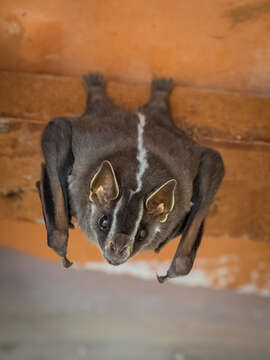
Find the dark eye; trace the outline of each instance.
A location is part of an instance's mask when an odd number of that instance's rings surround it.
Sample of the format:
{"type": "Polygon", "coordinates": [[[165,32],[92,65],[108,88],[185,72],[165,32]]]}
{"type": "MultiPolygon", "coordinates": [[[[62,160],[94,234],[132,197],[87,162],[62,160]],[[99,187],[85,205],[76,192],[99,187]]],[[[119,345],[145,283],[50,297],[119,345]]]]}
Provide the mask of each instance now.
{"type": "Polygon", "coordinates": [[[98,221],[99,228],[103,231],[107,231],[110,227],[110,221],[107,215],[103,215],[98,221]]]}
{"type": "Polygon", "coordinates": [[[142,240],[147,236],[147,232],[145,228],[142,228],[138,233],[138,240],[142,240]]]}

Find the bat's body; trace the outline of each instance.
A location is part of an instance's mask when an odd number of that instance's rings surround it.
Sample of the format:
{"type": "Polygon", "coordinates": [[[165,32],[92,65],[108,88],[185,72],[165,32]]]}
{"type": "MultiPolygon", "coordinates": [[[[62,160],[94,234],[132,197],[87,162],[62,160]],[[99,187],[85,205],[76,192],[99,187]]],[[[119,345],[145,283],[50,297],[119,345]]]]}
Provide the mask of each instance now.
{"type": "Polygon", "coordinates": [[[48,242],[65,260],[66,267],[70,264],[66,258],[66,251],[70,218],[73,215],[88,238],[98,243],[106,259],[113,265],[121,264],[137,252],[144,250],[153,250],[157,251],[176,235],[183,233],[182,239],[167,275],[158,279],[162,281],[169,277],[186,274],[190,271],[202,236],[204,219],[224,174],[222,159],[217,152],[199,145],[174,125],[169,112],[168,97],[173,84],[170,80],[160,79],[153,80],[151,97],[148,103],[134,112],[122,109],[111,102],[105,95],[103,77],[96,75],[84,76],[88,94],[86,111],[83,116],[77,119],[60,118],[52,120],[45,129],[42,140],[42,147],[46,162],[42,167],[42,176],[39,188],[48,234],[48,242]]]}

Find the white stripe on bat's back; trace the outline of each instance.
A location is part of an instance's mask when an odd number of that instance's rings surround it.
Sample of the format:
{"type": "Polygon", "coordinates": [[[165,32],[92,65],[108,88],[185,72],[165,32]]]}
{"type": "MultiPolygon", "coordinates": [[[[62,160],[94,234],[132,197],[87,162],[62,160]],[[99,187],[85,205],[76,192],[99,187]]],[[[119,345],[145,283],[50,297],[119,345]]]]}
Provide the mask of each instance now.
{"type": "Polygon", "coordinates": [[[146,119],[145,115],[141,113],[137,113],[138,117],[139,120],[137,130],[138,128],[137,141],[137,154],[136,158],[138,162],[138,169],[136,173],[136,177],[137,187],[135,190],[131,190],[130,194],[130,198],[133,194],[140,192],[142,188],[142,179],[144,174],[146,170],[149,166],[147,159],[147,151],[144,145],[143,137],[145,124],[146,124],[146,119]]]}

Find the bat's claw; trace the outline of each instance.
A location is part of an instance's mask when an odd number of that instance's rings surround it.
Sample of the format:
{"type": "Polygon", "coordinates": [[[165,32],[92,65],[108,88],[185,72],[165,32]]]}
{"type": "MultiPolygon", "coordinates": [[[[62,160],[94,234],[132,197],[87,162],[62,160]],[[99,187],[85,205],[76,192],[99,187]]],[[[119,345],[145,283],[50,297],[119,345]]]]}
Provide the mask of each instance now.
{"type": "Polygon", "coordinates": [[[159,276],[157,273],[156,277],[157,275],[157,280],[158,280],[160,284],[161,282],[161,284],[168,280],[169,278],[168,274],[163,276],[159,276]]]}
{"type": "Polygon", "coordinates": [[[66,268],[68,268],[72,266],[73,262],[71,262],[66,258],[68,257],[64,257],[62,258],[63,266],[66,268]]]}

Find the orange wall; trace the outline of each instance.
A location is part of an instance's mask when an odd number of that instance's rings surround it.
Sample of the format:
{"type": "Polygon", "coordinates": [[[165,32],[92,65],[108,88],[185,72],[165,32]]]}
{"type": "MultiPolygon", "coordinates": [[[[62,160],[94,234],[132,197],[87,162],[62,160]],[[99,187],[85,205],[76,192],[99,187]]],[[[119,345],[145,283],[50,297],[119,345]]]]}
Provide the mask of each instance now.
{"type": "Polygon", "coordinates": [[[113,78],[143,82],[148,82],[153,75],[172,76],[179,83],[199,87],[247,90],[253,90],[265,93],[270,92],[270,0],[191,0],[187,1],[171,0],[119,0],[115,1],[67,0],[2,0],[0,11],[0,69],[7,70],[62,74],[79,74],[90,71],[100,71],[113,78]]]}

